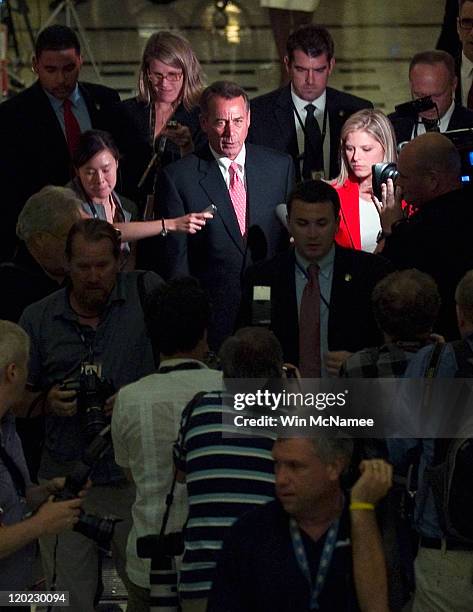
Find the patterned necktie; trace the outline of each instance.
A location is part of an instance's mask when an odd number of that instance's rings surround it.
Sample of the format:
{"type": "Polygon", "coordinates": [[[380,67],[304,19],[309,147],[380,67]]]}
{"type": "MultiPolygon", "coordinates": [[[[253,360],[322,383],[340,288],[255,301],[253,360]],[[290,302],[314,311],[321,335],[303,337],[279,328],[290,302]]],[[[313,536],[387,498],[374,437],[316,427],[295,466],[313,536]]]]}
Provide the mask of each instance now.
{"type": "Polygon", "coordinates": [[[246,232],[246,207],[247,203],[246,198],[246,190],[243,182],[238,173],[238,165],[234,162],[232,162],[229,169],[230,177],[229,193],[239,225],[241,235],[244,236],[246,232]]]}
{"type": "Polygon", "coordinates": [[[66,138],[68,147],[72,157],[78,144],[79,139],[81,134],[81,130],[78,122],[72,110],[72,102],[67,98],[63,103],[63,108],[65,128],[66,138]]]}
{"type": "Polygon", "coordinates": [[[299,322],[299,364],[301,375],[306,378],[319,378],[321,374],[320,329],[320,300],[319,267],[317,264],[311,264],[308,269],[308,273],[309,277],[303,292],[300,309],[299,322]]]}
{"type": "Polygon", "coordinates": [[[316,108],[312,103],[305,106],[307,112],[304,129],[305,136],[304,143],[304,159],[303,163],[302,176],[304,180],[308,180],[312,179],[312,171],[323,171],[323,148],[322,137],[319,125],[314,113],[316,108]]]}

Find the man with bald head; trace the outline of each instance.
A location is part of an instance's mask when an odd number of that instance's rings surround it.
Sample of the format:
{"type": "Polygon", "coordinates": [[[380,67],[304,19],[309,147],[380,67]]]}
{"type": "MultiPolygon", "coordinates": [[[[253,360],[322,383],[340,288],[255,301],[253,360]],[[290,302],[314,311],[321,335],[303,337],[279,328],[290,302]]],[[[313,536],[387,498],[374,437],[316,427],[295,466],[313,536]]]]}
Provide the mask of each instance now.
{"type": "Polygon", "coordinates": [[[399,269],[414,267],[433,276],[439,287],[442,305],[436,330],[450,339],[458,337],[456,326],[454,292],[457,284],[466,271],[473,268],[473,241],[470,236],[473,225],[472,187],[462,187],[460,179],[461,166],[459,153],[448,138],[438,133],[428,133],[418,137],[404,146],[401,151],[398,162],[399,176],[396,182],[395,196],[392,181],[388,180],[388,185],[384,192],[383,203],[379,203],[383,235],[382,254],[399,269]],[[403,218],[400,200],[404,200],[416,210],[410,218],[403,218]]]}
{"type": "Polygon", "coordinates": [[[455,60],[449,53],[439,50],[418,52],[412,59],[409,68],[409,81],[412,98],[415,100],[429,95],[436,106],[432,109],[421,112],[416,116],[404,116],[396,112],[389,115],[395,131],[396,137],[398,143],[409,141],[417,136],[430,131],[444,132],[473,126],[473,112],[460,104],[455,104],[455,91],[458,80],[455,73],[455,60]]]}

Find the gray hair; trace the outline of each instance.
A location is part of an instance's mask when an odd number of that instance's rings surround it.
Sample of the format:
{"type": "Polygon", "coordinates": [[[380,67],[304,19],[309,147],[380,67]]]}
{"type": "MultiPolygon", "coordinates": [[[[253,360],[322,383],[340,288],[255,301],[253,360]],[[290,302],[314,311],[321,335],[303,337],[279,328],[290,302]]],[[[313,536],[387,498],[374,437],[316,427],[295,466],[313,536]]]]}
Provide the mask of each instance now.
{"type": "Polygon", "coordinates": [[[17,363],[27,358],[29,353],[30,342],[28,334],[18,325],[12,322],[4,320],[0,320],[0,368],[4,368],[12,363],[17,363]]]}
{"type": "Polygon", "coordinates": [[[353,439],[340,437],[322,437],[316,438],[311,438],[315,452],[321,461],[325,464],[334,463],[338,458],[342,458],[344,461],[345,470],[348,467],[351,461],[354,449],[354,444],[353,439]]]}
{"type": "Polygon", "coordinates": [[[71,189],[49,185],[43,188],[28,199],[19,216],[16,228],[16,232],[19,239],[27,242],[36,234],[42,232],[48,232],[53,234],[62,229],[69,223],[71,225],[81,217],[80,213],[82,205],[80,200],[71,189]]]}
{"type": "Polygon", "coordinates": [[[227,338],[220,349],[219,356],[221,362],[224,378],[280,378],[282,374],[283,356],[281,345],[275,335],[270,331],[261,327],[246,327],[237,331],[234,336],[227,338]]]}

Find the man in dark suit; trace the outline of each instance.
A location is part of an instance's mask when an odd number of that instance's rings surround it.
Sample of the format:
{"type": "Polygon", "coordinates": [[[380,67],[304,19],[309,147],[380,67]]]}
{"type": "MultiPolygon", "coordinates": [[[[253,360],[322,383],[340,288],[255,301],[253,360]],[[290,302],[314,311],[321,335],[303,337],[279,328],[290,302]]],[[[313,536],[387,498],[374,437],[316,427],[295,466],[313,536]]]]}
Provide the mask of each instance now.
{"type": "Polygon", "coordinates": [[[456,92],[456,97],[457,103],[462,104],[469,109],[473,109],[473,0],[460,0],[456,5],[457,14],[456,25],[460,47],[455,56],[458,81],[456,92]]]}
{"type": "Polygon", "coordinates": [[[301,324],[304,295],[310,279],[310,266],[316,265],[318,269],[319,305],[314,304],[313,312],[319,309],[320,335],[321,376],[336,375],[345,359],[353,352],[380,341],[381,335],[374,319],[370,300],[372,291],[377,282],[390,271],[390,265],[379,256],[340,247],[333,240],[338,229],[340,206],[338,194],[329,184],[321,181],[307,181],[295,189],[288,202],[288,223],[294,242],[294,248],[278,255],[271,260],[248,269],[244,279],[242,304],[239,321],[241,325],[260,324],[264,318],[281,343],[285,360],[302,367],[302,374],[306,375],[299,344],[310,331],[301,324]]]}
{"type": "Polygon", "coordinates": [[[249,142],[266,146],[291,154],[295,163],[297,180],[312,178],[317,174],[330,178],[337,176],[339,171],[339,159],[340,133],[345,120],[352,114],[361,109],[374,107],[370,101],[327,87],[328,80],[335,64],[333,39],[325,28],[311,24],[301,27],[289,36],[287,43],[287,54],[284,61],[291,81],[288,85],[251,100],[252,123],[249,132],[249,142]]]}
{"type": "Polygon", "coordinates": [[[0,260],[10,255],[15,243],[15,224],[18,215],[27,198],[47,184],[64,185],[71,179],[71,153],[81,132],[91,128],[105,128],[107,124],[107,109],[119,101],[118,93],[108,87],[87,83],[77,83],[82,62],[79,40],[71,29],[60,25],[53,25],[40,32],[36,42],[32,68],[39,78],[36,82],[18,95],[0,105],[0,127],[1,139],[0,162],[0,177],[3,205],[0,247],[0,260]]]}
{"type": "Polygon", "coordinates": [[[473,225],[473,188],[461,186],[460,176],[461,166],[460,155],[452,142],[446,137],[437,133],[429,133],[418,137],[404,146],[399,155],[398,166],[400,174],[396,184],[396,198],[392,197],[392,183],[389,190],[391,194],[380,207],[382,230],[385,237],[382,253],[397,269],[416,268],[431,275],[437,283],[441,298],[440,316],[435,329],[449,340],[458,338],[458,332],[455,308],[455,288],[465,273],[473,268],[473,243],[470,230],[473,225]],[[402,216],[402,199],[416,209],[416,213],[408,218],[402,216]]]}
{"type": "Polygon", "coordinates": [[[455,90],[457,86],[457,78],[455,74],[455,63],[453,57],[444,51],[434,50],[417,53],[412,59],[409,68],[409,75],[410,87],[413,99],[430,96],[437,107],[423,112],[416,116],[402,116],[395,112],[389,115],[395,131],[398,144],[409,140],[428,131],[446,132],[444,131],[473,127],[473,112],[460,105],[455,104],[455,90]]]}
{"type": "Polygon", "coordinates": [[[249,102],[246,93],[235,83],[221,81],[209,86],[203,93],[200,101],[202,130],[207,134],[209,143],[204,148],[164,168],[157,185],[159,212],[162,217],[177,217],[192,212],[200,212],[214,204],[217,208],[216,214],[197,235],[171,235],[166,238],[160,269],[165,277],[190,274],[198,278],[211,297],[213,315],[209,331],[209,345],[214,349],[232,332],[241,297],[241,276],[248,264],[272,256],[287,243],[287,234],[275,214],[275,207],[286,200],[293,187],[294,171],[292,161],[288,155],[253,145],[245,145],[250,119],[249,102]]]}

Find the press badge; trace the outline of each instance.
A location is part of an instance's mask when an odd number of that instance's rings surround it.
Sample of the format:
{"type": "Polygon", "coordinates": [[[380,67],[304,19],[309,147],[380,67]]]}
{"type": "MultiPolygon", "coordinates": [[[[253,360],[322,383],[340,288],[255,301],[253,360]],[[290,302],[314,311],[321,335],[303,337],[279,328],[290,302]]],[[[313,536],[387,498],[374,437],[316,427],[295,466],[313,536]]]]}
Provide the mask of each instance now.
{"type": "Polygon", "coordinates": [[[252,325],[267,327],[271,325],[271,286],[254,286],[253,289],[252,312],[252,325]]]}

